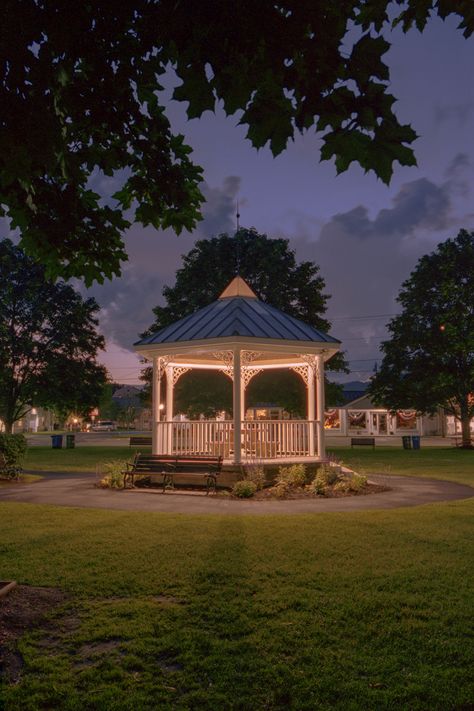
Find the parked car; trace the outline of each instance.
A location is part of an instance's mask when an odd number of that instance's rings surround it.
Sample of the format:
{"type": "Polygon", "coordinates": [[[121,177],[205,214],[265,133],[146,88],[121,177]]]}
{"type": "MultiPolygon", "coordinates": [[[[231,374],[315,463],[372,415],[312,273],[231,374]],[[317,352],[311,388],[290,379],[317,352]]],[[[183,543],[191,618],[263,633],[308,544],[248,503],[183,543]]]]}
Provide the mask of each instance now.
{"type": "Polygon", "coordinates": [[[90,427],[91,431],[97,432],[114,431],[117,429],[115,421],[105,420],[99,420],[90,427]]]}

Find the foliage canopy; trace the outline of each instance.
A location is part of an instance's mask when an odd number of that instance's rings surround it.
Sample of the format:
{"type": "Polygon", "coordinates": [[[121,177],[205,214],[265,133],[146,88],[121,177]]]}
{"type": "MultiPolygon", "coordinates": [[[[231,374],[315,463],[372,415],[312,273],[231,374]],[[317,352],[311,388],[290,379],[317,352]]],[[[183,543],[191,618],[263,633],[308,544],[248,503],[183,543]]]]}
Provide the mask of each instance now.
{"type": "Polygon", "coordinates": [[[45,278],[44,267],[38,265],[7,239],[0,242],[0,417],[8,433],[15,422],[23,417],[32,406],[42,406],[64,412],[73,411],[79,414],[87,414],[97,402],[106,379],[106,370],[95,361],[97,350],[104,346],[104,339],[96,332],[98,304],[92,299],[85,300],[70,286],[60,281],[54,284],[45,278]]]}
{"type": "Polygon", "coordinates": [[[392,338],[381,345],[384,356],[380,369],[369,388],[377,401],[394,409],[412,407],[422,412],[434,412],[439,405],[461,420],[464,446],[470,446],[469,422],[474,415],[474,233],[462,229],[456,237],[441,243],[433,253],[422,257],[407,281],[403,284],[398,300],[402,307],[402,313],[390,321],[388,328],[392,338]]]}
{"type": "Polygon", "coordinates": [[[172,98],[188,103],[188,117],[199,117],[220,102],[227,115],[237,114],[241,123],[248,126],[247,137],[256,148],[269,144],[274,156],[281,152],[298,131],[315,130],[321,138],[321,160],[334,159],[338,173],[354,162],[389,182],[395,160],[404,165],[416,164],[411,145],[417,136],[410,126],[400,124],[393,110],[389,71],[382,58],[391,45],[385,37],[393,26],[423,30],[430,17],[456,14],[465,37],[474,30],[474,12],[471,0],[340,0],[337,4],[311,0],[213,2],[129,0],[74,4],[52,0],[4,0],[0,12],[0,210],[20,229],[23,248],[46,265],[49,276],[84,277],[86,284],[120,273],[120,262],[126,258],[122,237],[132,211],[133,219],[156,228],[192,229],[200,218],[202,170],[190,160],[191,149],[173,129],[166,115],[162,87],[164,73],[174,71],[180,81],[172,98]],[[104,201],[92,184],[106,175],[115,179],[114,200],[104,201]]]}

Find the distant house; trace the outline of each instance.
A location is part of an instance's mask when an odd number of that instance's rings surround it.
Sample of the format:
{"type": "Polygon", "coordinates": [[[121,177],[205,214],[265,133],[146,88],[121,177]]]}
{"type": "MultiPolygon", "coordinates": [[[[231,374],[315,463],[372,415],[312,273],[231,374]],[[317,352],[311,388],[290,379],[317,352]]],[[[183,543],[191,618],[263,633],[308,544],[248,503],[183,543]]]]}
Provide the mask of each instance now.
{"type": "Polygon", "coordinates": [[[137,430],[151,430],[151,408],[145,406],[140,396],[142,390],[142,386],[128,385],[120,385],[114,391],[112,395],[112,400],[117,408],[117,413],[116,418],[120,426],[127,427],[131,427],[137,430]]]}
{"type": "Polygon", "coordinates": [[[414,409],[401,409],[392,414],[388,409],[374,404],[370,396],[364,394],[339,407],[326,410],[325,415],[325,429],[335,435],[348,436],[360,435],[383,436],[398,436],[406,434],[431,435],[446,435],[446,425],[445,418],[441,410],[433,416],[425,415],[419,415],[414,409]]]}
{"type": "MultiPolygon", "coordinates": [[[[32,407],[24,416],[13,425],[13,433],[23,433],[53,430],[55,421],[55,416],[53,412],[39,407],[38,408],[32,407]]],[[[5,428],[3,423],[0,419],[0,432],[3,432],[5,428]]]]}
{"type": "Polygon", "coordinates": [[[363,396],[366,392],[370,382],[354,381],[350,381],[342,384],[342,391],[343,401],[341,404],[345,404],[353,401],[363,396]]]}

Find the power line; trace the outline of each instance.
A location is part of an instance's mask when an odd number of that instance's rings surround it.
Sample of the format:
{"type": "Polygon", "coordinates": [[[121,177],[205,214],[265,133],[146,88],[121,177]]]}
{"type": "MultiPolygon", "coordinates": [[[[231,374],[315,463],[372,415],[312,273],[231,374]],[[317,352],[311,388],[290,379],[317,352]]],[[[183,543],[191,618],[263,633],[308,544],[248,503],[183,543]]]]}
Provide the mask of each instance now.
{"type": "Polygon", "coordinates": [[[396,313],[389,313],[387,314],[382,314],[351,316],[342,316],[332,317],[328,316],[328,318],[331,322],[343,320],[358,320],[367,319],[384,318],[388,318],[401,315],[396,313]]]}

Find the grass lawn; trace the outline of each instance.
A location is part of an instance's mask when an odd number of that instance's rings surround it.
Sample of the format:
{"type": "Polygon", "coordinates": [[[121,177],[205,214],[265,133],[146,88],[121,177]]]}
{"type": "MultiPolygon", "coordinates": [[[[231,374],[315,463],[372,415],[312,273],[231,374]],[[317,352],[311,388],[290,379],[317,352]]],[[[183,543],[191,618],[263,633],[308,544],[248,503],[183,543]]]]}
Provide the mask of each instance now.
{"type": "MultiPolygon", "coordinates": [[[[68,594],[66,603],[52,612],[50,627],[33,630],[19,641],[24,667],[19,682],[0,686],[0,709],[120,710],[163,709],[255,710],[290,709],[451,709],[460,711],[474,708],[474,500],[379,512],[258,517],[194,516],[73,509],[0,502],[0,579],[15,579],[22,584],[57,587],[68,594]]],[[[346,464],[367,473],[381,472],[446,479],[474,484],[474,452],[441,448],[410,451],[379,447],[372,449],[333,448],[346,464]]],[[[79,447],[70,451],[31,447],[25,467],[32,470],[95,471],[100,462],[134,456],[129,447],[79,447]]]]}
{"type": "Polygon", "coordinates": [[[96,472],[102,463],[113,460],[132,460],[137,450],[126,446],[80,446],[72,449],[53,449],[49,447],[30,447],[27,452],[26,458],[23,465],[25,469],[32,471],[96,472]]]}
{"type": "Polygon", "coordinates": [[[12,503],[0,504],[0,579],[14,579],[31,585],[59,587],[70,595],[65,605],[54,613],[50,628],[30,632],[19,643],[25,666],[19,682],[0,688],[0,709],[94,709],[98,711],[156,709],[262,710],[281,709],[470,709],[474,700],[474,545],[474,500],[438,505],[370,513],[253,517],[198,517],[60,508],[12,503]]]}
{"type": "Polygon", "coordinates": [[[369,447],[351,449],[350,447],[331,447],[330,451],[334,452],[347,466],[362,473],[371,474],[380,473],[398,475],[415,476],[459,482],[474,486],[474,450],[464,450],[451,447],[447,448],[439,447],[423,448],[419,450],[405,450],[392,447],[384,447],[376,446],[375,450],[369,447]]]}

